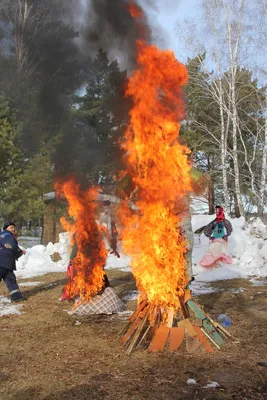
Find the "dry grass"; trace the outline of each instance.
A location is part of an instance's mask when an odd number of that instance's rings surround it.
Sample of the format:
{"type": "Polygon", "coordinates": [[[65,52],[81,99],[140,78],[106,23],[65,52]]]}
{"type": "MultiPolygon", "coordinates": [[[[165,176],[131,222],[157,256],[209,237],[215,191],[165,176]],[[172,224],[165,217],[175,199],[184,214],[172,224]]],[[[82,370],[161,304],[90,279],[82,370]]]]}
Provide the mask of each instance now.
{"type": "MultiPolygon", "coordinates": [[[[260,287],[245,286],[245,281],[228,284],[224,291],[199,297],[198,301],[214,319],[220,312],[226,312],[234,320],[230,332],[241,340],[239,344],[228,343],[220,352],[216,350],[214,354],[189,355],[184,352],[154,354],[138,351],[128,358],[119,339],[119,333],[126,322],[115,316],[82,317],[69,316],[65,310],[71,309],[69,303],[58,303],[64,281],[64,274],[47,274],[34,280],[43,282],[36,288],[22,288],[27,296],[24,307],[24,314],[17,316],[2,317],[0,328],[1,339],[0,346],[0,400],[69,400],[73,399],[92,400],[161,400],[176,399],[191,400],[204,399],[208,400],[217,399],[252,400],[267,399],[267,368],[256,365],[260,361],[267,361],[267,342],[266,338],[267,312],[266,286],[260,287]],[[215,380],[221,385],[220,389],[203,389],[209,380],[215,380]],[[234,293],[227,289],[233,289],[237,284],[247,288],[243,293],[234,293]],[[188,378],[195,378],[198,384],[192,387],[185,384],[188,378]],[[76,318],[82,325],[75,326],[76,318]]],[[[109,278],[117,293],[123,296],[135,288],[131,274],[118,271],[108,271],[109,278]]],[[[0,295],[5,293],[4,285],[0,285],[0,295]]],[[[133,301],[129,306],[133,307],[133,301]]]]}
{"type": "Polygon", "coordinates": [[[225,290],[241,288],[249,288],[253,285],[252,284],[249,280],[244,279],[236,278],[235,279],[227,280],[220,280],[212,282],[211,285],[213,287],[216,289],[221,289],[225,290]]]}

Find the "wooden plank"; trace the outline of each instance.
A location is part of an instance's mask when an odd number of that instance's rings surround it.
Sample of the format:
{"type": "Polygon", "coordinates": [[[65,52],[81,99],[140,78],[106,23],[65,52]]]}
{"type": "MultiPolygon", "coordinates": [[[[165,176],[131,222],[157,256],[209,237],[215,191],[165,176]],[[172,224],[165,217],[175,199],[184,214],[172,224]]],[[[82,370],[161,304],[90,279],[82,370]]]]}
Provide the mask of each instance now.
{"type": "Polygon", "coordinates": [[[149,326],[148,326],[144,333],[143,334],[143,335],[140,340],[137,346],[135,347],[137,348],[141,346],[142,344],[142,343],[144,344],[145,343],[145,339],[147,335],[147,334],[151,327],[149,326]]]}
{"type": "Polygon", "coordinates": [[[193,337],[197,336],[197,335],[189,319],[185,319],[178,322],[178,327],[184,327],[186,331],[189,335],[189,336],[193,337]]]}
{"type": "Polygon", "coordinates": [[[139,324],[142,320],[139,318],[137,318],[133,323],[127,332],[121,339],[122,342],[125,343],[126,343],[126,342],[131,336],[134,332],[139,324]]]}
{"type": "Polygon", "coordinates": [[[200,318],[202,320],[206,318],[206,317],[201,310],[193,300],[192,299],[187,301],[187,306],[193,311],[197,318],[200,318]]]}
{"type": "Polygon", "coordinates": [[[142,319],[146,316],[147,311],[149,307],[149,305],[148,305],[139,313],[138,317],[142,319]]]}
{"type": "Polygon", "coordinates": [[[150,343],[152,340],[156,331],[158,328],[160,324],[161,313],[159,309],[156,309],[155,314],[155,321],[154,325],[150,327],[146,336],[145,341],[146,343],[150,343]]]}
{"type": "Polygon", "coordinates": [[[187,301],[192,299],[191,292],[191,291],[188,287],[186,290],[185,288],[184,299],[184,303],[187,303],[187,301]]]}
{"type": "Polygon", "coordinates": [[[172,308],[173,309],[169,309],[168,312],[168,318],[167,325],[170,329],[171,328],[173,324],[174,314],[174,309],[172,308]]]}
{"type": "Polygon", "coordinates": [[[174,327],[170,329],[170,351],[175,351],[179,349],[182,344],[184,339],[185,331],[183,327],[174,327]]]}
{"type": "Polygon", "coordinates": [[[222,336],[216,329],[212,324],[210,320],[206,319],[204,320],[203,321],[203,327],[209,336],[216,342],[218,346],[220,346],[224,344],[224,341],[222,336]]]}
{"type": "Polygon", "coordinates": [[[203,346],[201,341],[200,341],[196,332],[189,319],[185,319],[185,320],[179,322],[178,325],[180,326],[184,326],[185,332],[186,343],[186,347],[187,351],[191,354],[201,350],[202,346],[203,346]]]}
{"type": "Polygon", "coordinates": [[[193,326],[197,326],[202,327],[202,320],[199,318],[195,317],[191,317],[190,320],[190,321],[193,326]]]}
{"type": "Polygon", "coordinates": [[[157,329],[157,327],[155,324],[153,327],[152,325],[149,329],[145,338],[145,343],[150,343],[152,340],[157,329]]]}
{"type": "Polygon", "coordinates": [[[202,343],[204,347],[205,351],[210,353],[214,352],[213,348],[212,347],[199,326],[193,325],[195,326],[193,326],[197,334],[199,339],[202,343]]]}
{"type": "Polygon", "coordinates": [[[139,314],[145,307],[147,305],[147,301],[146,300],[142,301],[138,306],[137,309],[133,315],[131,316],[129,320],[132,322],[137,318],[139,314]]]}
{"type": "Polygon", "coordinates": [[[187,320],[184,320],[185,324],[185,328],[187,333],[192,337],[196,337],[197,335],[194,329],[192,324],[191,323],[189,319],[185,319],[187,320]]]}
{"type": "Polygon", "coordinates": [[[233,336],[232,334],[216,321],[215,321],[210,317],[203,312],[208,319],[209,319],[219,332],[225,336],[226,337],[230,338],[239,342],[239,339],[233,336]]]}
{"type": "Polygon", "coordinates": [[[196,352],[203,351],[203,345],[201,341],[199,339],[197,335],[195,336],[190,336],[186,330],[186,349],[188,353],[192,354],[196,352]]]}
{"type": "Polygon", "coordinates": [[[223,333],[230,338],[234,338],[222,325],[217,322],[213,320],[209,317],[209,318],[215,327],[223,333]]]}
{"type": "Polygon", "coordinates": [[[147,312],[145,316],[138,325],[133,337],[129,343],[129,346],[126,352],[129,356],[135,348],[136,347],[137,347],[143,337],[142,332],[148,320],[149,310],[150,312],[150,307],[148,307],[147,312]]]}
{"type": "Polygon", "coordinates": [[[215,346],[216,347],[219,349],[220,349],[220,347],[213,339],[205,330],[204,328],[201,328],[201,330],[205,335],[215,346]]]}
{"type": "Polygon", "coordinates": [[[163,351],[164,348],[169,335],[170,329],[165,325],[161,324],[155,333],[155,334],[152,341],[150,346],[149,349],[151,352],[162,351],[163,351]]]}
{"type": "Polygon", "coordinates": [[[215,327],[211,322],[209,318],[203,313],[193,300],[189,300],[187,303],[188,307],[192,310],[197,317],[202,319],[202,325],[205,330],[212,339],[216,342],[218,346],[224,345],[224,341],[221,334],[217,331],[215,327]]]}
{"type": "Polygon", "coordinates": [[[182,297],[178,297],[180,304],[181,310],[185,319],[190,317],[190,315],[187,307],[185,306],[184,301],[184,296],[182,297]]]}

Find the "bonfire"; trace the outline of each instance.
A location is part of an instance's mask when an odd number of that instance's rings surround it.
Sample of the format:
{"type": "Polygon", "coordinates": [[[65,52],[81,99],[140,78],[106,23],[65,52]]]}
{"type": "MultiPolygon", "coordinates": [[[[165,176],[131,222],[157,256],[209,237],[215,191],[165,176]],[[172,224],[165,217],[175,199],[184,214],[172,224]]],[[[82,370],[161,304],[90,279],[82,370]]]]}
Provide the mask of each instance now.
{"type": "Polygon", "coordinates": [[[73,177],[54,184],[58,195],[63,195],[68,203],[68,218],[62,217],[61,223],[65,230],[70,233],[71,240],[72,244],[77,248],[76,255],[69,266],[68,281],[64,289],[66,299],[75,301],[74,307],[70,314],[110,314],[124,309],[124,305],[111,288],[107,277],[104,270],[108,253],[105,244],[103,234],[113,243],[113,252],[117,252],[111,232],[111,238],[105,225],[96,222],[97,214],[96,210],[98,194],[97,188],[90,188],[84,191],[73,177]]]}
{"type": "MultiPolygon", "coordinates": [[[[185,106],[183,98],[183,89],[188,79],[188,74],[185,66],[176,60],[172,51],[160,51],[156,46],[147,44],[143,39],[137,42],[138,53],[137,62],[138,68],[129,81],[126,95],[131,97],[134,105],[130,113],[130,123],[126,132],[122,145],[127,155],[126,164],[126,173],[130,175],[135,187],[135,211],[124,202],[119,213],[124,227],[121,235],[124,252],[131,256],[131,267],[139,292],[139,297],[137,309],[126,326],[122,340],[130,354],[137,347],[147,348],[151,351],[163,350],[167,342],[172,350],[177,350],[185,338],[188,352],[199,350],[213,351],[210,341],[218,348],[224,343],[223,335],[229,336],[228,332],[205,315],[192,299],[188,286],[192,278],[190,262],[188,256],[188,244],[183,230],[184,204],[189,202],[189,195],[192,189],[190,173],[191,167],[188,157],[191,151],[179,142],[180,124],[185,115],[185,106]]],[[[142,14],[142,9],[131,4],[130,11],[134,18],[139,18],[142,14]]]]}

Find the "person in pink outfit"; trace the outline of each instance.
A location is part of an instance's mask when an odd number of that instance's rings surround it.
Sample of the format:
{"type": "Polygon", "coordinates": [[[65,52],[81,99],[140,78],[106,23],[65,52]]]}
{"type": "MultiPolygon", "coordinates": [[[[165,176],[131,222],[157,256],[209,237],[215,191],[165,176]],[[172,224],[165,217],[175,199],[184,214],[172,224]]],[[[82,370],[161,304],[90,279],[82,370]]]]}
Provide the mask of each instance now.
{"type": "Polygon", "coordinates": [[[228,264],[232,264],[232,259],[227,253],[228,238],[232,232],[232,226],[230,222],[225,218],[224,211],[222,206],[216,206],[216,216],[215,220],[211,221],[204,229],[204,235],[210,239],[210,244],[208,250],[200,262],[201,266],[209,268],[214,267],[220,262],[228,264]]]}

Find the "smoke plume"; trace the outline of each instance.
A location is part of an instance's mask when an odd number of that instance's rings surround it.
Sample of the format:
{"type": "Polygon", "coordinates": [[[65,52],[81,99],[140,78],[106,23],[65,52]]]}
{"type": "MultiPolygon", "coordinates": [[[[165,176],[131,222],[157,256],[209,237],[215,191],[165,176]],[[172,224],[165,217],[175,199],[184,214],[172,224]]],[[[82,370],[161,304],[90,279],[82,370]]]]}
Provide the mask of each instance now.
{"type": "MultiPolygon", "coordinates": [[[[81,37],[82,52],[96,52],[99,48],[103,48],[108,53],[111,58],[117,58],[121,66],[130,69],[136,65],[136,42],[140,37],[140,29],[130,14],[128,9],[130,4],[134,2],[130,0],[85,0],[87,13],[82,22],[81,37]]],[[[145,40],[151,40],[151,33],[148,27],[147,19],[144,13],[142,24],[145,28],[145,40]]]]}

